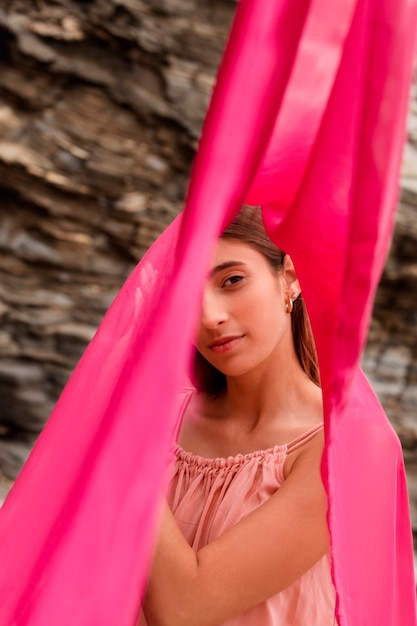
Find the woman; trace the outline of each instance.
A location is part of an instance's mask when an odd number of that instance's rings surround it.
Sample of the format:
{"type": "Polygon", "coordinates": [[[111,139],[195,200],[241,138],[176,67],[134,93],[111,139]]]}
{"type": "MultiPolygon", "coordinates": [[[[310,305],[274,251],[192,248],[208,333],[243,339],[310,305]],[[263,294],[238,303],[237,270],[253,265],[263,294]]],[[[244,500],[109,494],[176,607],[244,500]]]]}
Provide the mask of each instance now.
{"type": "Polygon", "coordinates": [[[272,244],[266,235],[259,208],[244,206],[235,220],[224,232],[218,244],[203,295],[200,324],[196,345],[195,375],[198,392],[186,393],[168,493],[168,505],[164,511],[144,607],[148,626],[170,625],[231,625],[330,626],[335,623],[335,595],[330,575],[328,530],[326,522],[327,502],[320,476],[320,466],[324,440],[323,433],[322,401],[313,341],[292,260],[272,244]]]}

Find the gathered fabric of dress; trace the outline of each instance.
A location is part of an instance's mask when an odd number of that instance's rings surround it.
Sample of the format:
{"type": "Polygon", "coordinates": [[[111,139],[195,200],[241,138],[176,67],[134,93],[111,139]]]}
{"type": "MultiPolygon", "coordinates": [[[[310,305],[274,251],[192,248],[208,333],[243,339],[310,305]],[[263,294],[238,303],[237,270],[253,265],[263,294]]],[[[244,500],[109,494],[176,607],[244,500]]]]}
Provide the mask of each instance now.
{"type": "MultiPolygon", "coordinates": [[[[285,483],[284,466],[287,455],[306,443],[324,427],[318,424],[289,443],[254,452],[221,458],[208,458],[183,450],[178,444],[174,449],[168,475],[167,501],[184,536],[191,547],[197,551],[220,536],[269,499],[285,483]]],[[[224,622],[220,626],[336,626],[335,609],[335,591],[331,578],[330,555],[326,554],[306,573],[287,588],[260,604],[224,622]]],[[[181,413],[192,394],[187,395],[181,413]]],[[[146,624],[142,614],[139,626],[146,624]]]]}
{"type": "MultiPolygon", "coordinates": [[[[306,442],[323,428],[319,425],[290,443],[255,452],[222,458],[207,458],[185,451],[177,445],[170,478],[167,499],[176,520],[189,544],[197,551],[218,537],[271,497],[281,486],[285,480],[283,470],[287,455],[306,442]]],[[[260,604],[222,623],[221,626],[330,626],[335,625],[335,591],[331,580],[330,559],[328,553],[300,578],[284,590],[260,604]]]]}

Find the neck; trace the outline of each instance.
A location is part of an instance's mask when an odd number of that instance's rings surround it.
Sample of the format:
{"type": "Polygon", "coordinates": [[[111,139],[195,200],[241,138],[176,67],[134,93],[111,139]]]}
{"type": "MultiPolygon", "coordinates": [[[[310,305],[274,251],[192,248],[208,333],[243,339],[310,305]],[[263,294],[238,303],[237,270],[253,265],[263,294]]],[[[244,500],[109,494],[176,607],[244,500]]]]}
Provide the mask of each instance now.
{"type": "Polygon", "coordinates": [[[279,358],[272,354],[271,361],[264,364],[256,370],[240,376],[227,378],[227,389],[224,399],[228,414],[233,417],[238,416],[239,422],[250,431],[265,422],[269,422],[273,418],[280,421],[287,426],[295,425],[300,418],[305,419],[306,409],[309,413],[313,406],[321,408],[321,391],[309,378],[302,369],[292,346],[285,354],[285,359],[279,358]]]}

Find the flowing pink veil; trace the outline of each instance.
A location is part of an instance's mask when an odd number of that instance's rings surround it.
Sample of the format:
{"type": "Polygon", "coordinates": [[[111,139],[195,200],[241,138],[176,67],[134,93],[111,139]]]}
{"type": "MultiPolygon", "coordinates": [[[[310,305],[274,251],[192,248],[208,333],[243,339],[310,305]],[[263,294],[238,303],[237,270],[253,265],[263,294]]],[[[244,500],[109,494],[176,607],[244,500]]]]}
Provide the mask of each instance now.
{"type": "Polygon", "coordinates": [[[241,0],[205,123],[184,212],[156,242],[126,282],[72,376],[33,451],[0,512],[0,625],[132,626],[135,622],[147,571],[166,462],[198,314],[200,294],[210,253],[223,226],[236,214],[243,200],[262,205],[265,224],[272,239],[293,256],[310,315],[319,355],[325,407],[326,437],[323,477],[328,493],[333,575],[337,589],[339,626],[416,626],[412,541],[404,469],[399,442],[359,367],[375,290],[384,262],[392,228],[417,15],[415,0],[241,0]]]}

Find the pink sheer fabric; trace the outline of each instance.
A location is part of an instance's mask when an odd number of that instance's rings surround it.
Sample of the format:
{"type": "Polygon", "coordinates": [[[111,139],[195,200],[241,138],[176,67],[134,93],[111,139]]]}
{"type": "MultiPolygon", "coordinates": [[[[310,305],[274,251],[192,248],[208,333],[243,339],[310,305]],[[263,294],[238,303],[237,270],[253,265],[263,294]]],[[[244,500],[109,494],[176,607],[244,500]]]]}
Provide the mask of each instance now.
{"type": "Polygon", "coordinates": [[[212,247],[224,224],[234,216],[243,200],[263,205],[265,223],[272,239],[293,256],[310,314],[317,345],[322,376],[327,442],[322,474],[329,494],[329,521],[340,626],[416,626],[416,617],[411,533],[402,456],[398,441],[358,365],[368,326],[372,300],[391,234],[416,22],[416,0],[337,0],[246,0],[241,0],[203,131],[183,217],[168,229],[129,278],[78,366],[0,514],[0,625],[134,625],[147,568],[165,462],[177,410],[177,394],[185,375],[198,313],[200,293],[212,247]]]}

